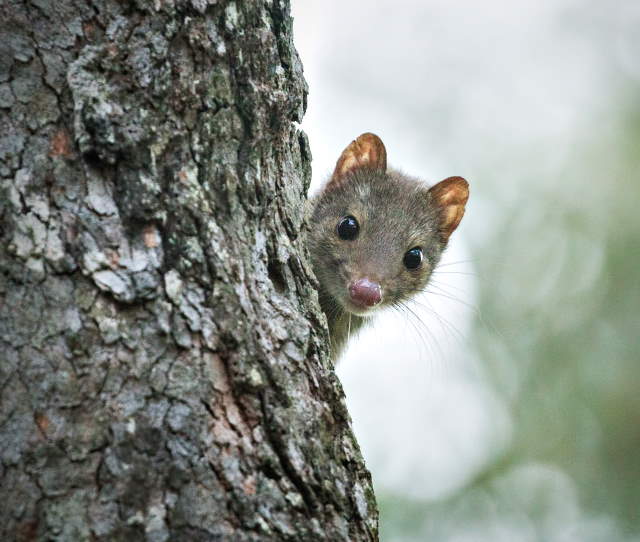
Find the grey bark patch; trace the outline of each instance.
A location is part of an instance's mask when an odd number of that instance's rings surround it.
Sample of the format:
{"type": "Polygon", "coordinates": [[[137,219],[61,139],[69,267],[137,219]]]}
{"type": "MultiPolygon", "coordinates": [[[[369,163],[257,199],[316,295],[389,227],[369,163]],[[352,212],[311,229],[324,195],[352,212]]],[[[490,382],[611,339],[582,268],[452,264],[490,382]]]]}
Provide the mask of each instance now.
{"type": "Polygon", "coordinates": [[[8,108],[12,107],[15,101],[15,97],[13,92],[9,84],[5,83],[0,84],[0,108],[8,108]]]}
{"type": "Polygon", "coordinates": [[[165,273],[164,277],[165,289],[167,295],[172,302],[179,305],[182,290],[183,286],[183,283],[178,272],[174,270],[170,270],[169,272],[165,273]]]}
{"type": "Polygon", "coordinates": [[[23,150],[26,137],[25,133],[18,130],[11,132],[6,132],[2,135],[0,135],[0,161],[4,162],[9,168],[16,169],[20,166],[20,156],[23,150]]]}
{"type": "Polygon", "coordinates": [[[114,318],[104,317],[98,320],[98,324],[102,338],[105,344],[109,345],[117,341],[120,337],[119,327],[118,320],[114,318]]]}
{"type": "Polygon", "coordinates": [[[158,293],[160,283],[158,274],[150,272],[141,272],[133,274],[133,278],[135,289],[135,298],[147,300],[154,298],[158,293]]]}
{"type": "Polygon", "coordinates": [[[88,188],[87,205],[97,213],[106,216],[117,214],[117,208],[102,179],[96,178],[91,178],[88,183],[88,188]]]}
{"type": "Polygon", "coordinates": [[[188,406],[181,403],[177,403],[172,406],[169,411],[167,417],[167,421],[170,427],[174,432],[178,432],[182,430],[185,426],[192,411],[188,406]]]}
{"type": "Polygon", "coordinates": [[[124,274],[108,270],[94,272],[92,276],[96,284],[101,290],[109,292],[117,299],[121,301],[129,302],[135,300],[135,291],[131,282],[128,276],[124,274]]]}
{"type": "MultiPolygon", "coordinates": [[[[38,61],[34,61],[24,65],[17,65],[13,70],[11,82],[11,89],[17,101],[26,104],[30,103],[34,98],[38,92],[42,90],[42,67],[38,61]]],[[[38,110],[37,114],[41,113],[38,110]]]]}
{"type": "Polygon", "coordinates": [[[19,258],[25,261],[31,257],[38,256],[43,254],[47,236],[46,227],[32,212],[19,217],[16,221],[16,225],[9,249],[19,258]]]}

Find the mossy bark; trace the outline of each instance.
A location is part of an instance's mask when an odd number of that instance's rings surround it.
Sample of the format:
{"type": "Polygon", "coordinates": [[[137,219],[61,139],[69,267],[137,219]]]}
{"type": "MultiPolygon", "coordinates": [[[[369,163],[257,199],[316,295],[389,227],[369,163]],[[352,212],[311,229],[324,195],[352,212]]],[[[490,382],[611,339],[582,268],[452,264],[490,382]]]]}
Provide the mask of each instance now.
{"type": "Polygon", "coordinates": [[[328,340],[304,246],[304,201],[310,174],[310,153],[306,137],[296,126],[305,108],[306,88],[292,40],[288,0],[220,1],[213,0],[97,1],[6,1],[0,8],[0,496],[0,540],[371,540],[377,537],[377,513],[370,480],[351,430],[341,388],[328,359],[328,340]]]}

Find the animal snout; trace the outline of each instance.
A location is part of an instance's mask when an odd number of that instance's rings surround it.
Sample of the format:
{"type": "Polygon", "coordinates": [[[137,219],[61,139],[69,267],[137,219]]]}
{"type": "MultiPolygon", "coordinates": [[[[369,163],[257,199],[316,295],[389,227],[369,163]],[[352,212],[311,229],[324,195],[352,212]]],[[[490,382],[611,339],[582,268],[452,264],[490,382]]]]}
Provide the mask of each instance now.
{"type": "Polygon", "coordinates": [[[349,287],[349,292],[351,300],[354,304],[364,308],[365,307],[371,307],[377,305],[381,300],[381,288],[379,284],[370,280],[367,278],[362,278],[351,283],[349,287]]]}

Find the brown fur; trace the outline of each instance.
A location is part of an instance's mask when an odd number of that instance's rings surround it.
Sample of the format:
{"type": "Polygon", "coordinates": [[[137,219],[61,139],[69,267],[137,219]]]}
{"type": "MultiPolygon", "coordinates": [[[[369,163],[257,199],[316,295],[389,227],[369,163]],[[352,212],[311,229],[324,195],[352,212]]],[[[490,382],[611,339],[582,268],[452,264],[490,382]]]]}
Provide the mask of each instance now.
{"type": "Polygon", "coordinates": [[[468,183],[460,177],[452,177],[428,189],[422,182],[386,167],[386,150],[381,140],[373,134],[367,133],[359,137],[347,147],[338,160],[332,177],[324,188],[313,200],[313,217],[309,244],[315,272],[320,284],[320,302],[328,320],[331,339],[332,356],[337,359],[350,334],[355,335],[366,321],[369,314],[357,314],[348,307],[349,295],[348,286],[352,281],[366,277],[379,283],[382,288],[382,306],[389,306],[405,301],[425,288],[432,271],[437,264],[451,234],[460,223],[468,196],[468,183]],[[340,239],[336,232],[337,223],[348,214],[357,218],[360,228],[358,237],[350,242],[340,239]],[[409,270],[403,264],[404,253],[414,247],[421,247],[425,256],[419,269],[409,270]]]}

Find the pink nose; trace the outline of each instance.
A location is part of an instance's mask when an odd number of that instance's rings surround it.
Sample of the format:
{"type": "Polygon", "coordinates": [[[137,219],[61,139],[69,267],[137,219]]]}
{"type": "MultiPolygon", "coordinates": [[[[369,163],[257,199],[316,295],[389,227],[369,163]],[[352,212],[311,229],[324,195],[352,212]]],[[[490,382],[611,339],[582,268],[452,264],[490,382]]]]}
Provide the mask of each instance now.
{"type": "Polygon", "coordinates": [[[362,278],[350,284],[349,290],[351,301],[355,304],[362,307],[370,307],[378,304],[381,300],[381,289],[379,284],[366,278],[362,278]]]}

